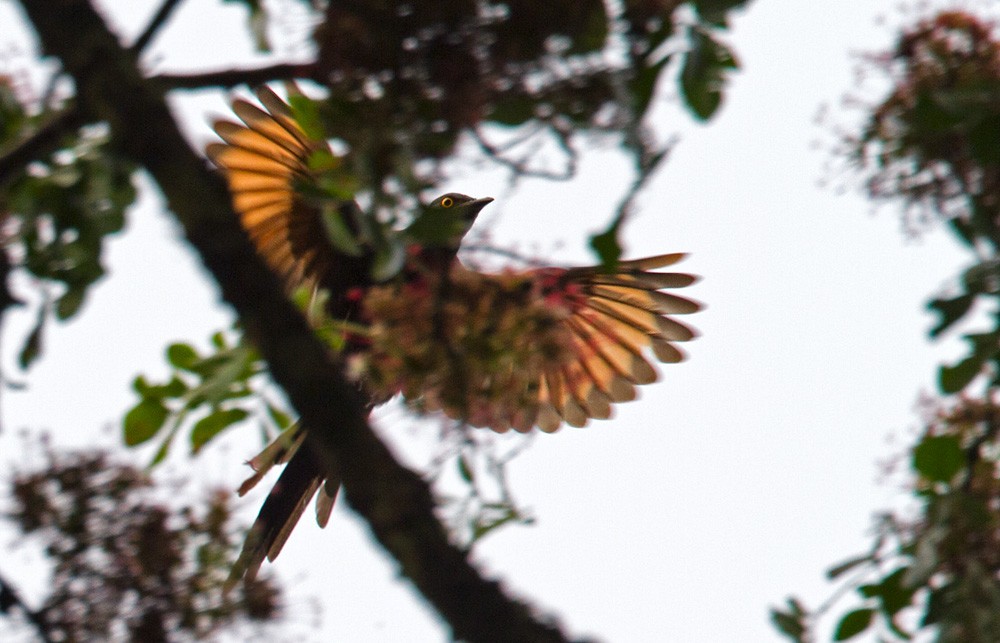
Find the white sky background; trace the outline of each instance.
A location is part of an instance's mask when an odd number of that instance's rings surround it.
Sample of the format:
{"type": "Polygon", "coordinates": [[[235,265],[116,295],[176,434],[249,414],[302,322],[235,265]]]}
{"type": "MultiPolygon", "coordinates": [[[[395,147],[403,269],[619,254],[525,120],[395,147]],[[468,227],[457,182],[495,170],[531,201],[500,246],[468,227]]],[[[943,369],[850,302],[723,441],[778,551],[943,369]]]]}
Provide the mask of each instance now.
{"type": "MultiPolygon", "coordinates": [[[[614,641],[777,641],[766,610],[794,593],[813,607],[827,597],[824,569],[867,547],[870,516],[894,500],[894,489],[877,483],[878,461],[897,454],[917,422],[913,409],[920,391],[933,391],[936,365],[957,355],[955,341],[931,346],[925,334],[934,322],[923,305],[967,261],[947,234],[935,229],[914,242],[903,238],[895,209],[874,215],[864,198],[819,187],[829,155],[810,148],[816,138],[830,142],[829,130],[814,123],[821,104],[831,105],[833,122],[851,123],[839,99],[854,88],[852,53],[887,48],[894,32],[876,19],[899,25],[898,2],[758,0],[736,22],[729,40],[744,66],[728,86],[724,108],[708,126],[694,125],[665,95],[655,123],[662,138],[679,131],[682,140],[640,200],[641,210],[624,232],[629,257],[683,250],[693,254],[682,267],[705,277],[691,292],[709,307],[691,320],[702,333],[685,364],[663,368],[663,382],[643,390],[642,400],[620,407],[616,420],[540,437],[509,471],[516,495],[538,518],[536,527],[504,529],[478,546],[477,560],[516,592],[561,617],[569,633],[614,641]]],[[[43,361],[26,375],[28,393],[3,392],[0,456],[5,470],[25,457],[17,429],[50,429],[57,446],[118,445],[119,418],[134,400],[128,386],[135,373],[166,374],[161,350],[174,339],[204,341],[230,318],[156,197],[148,194],[130,214],[128,232],[109,244],[111,275],[94,290],[78,322],[49,330],[43,361]]],[[[362,524],[341,506],[324,532],[304,518],[272,570],[285,581],[294,633],[308,641],[438,641],[446,637],[436,618],[395,574],[393,565],[372,545],[362,524]]],[[[624,160],[611,152],[589,156],[572,184],[528,183],[511,197],[499,175],[464,177],[445,188],[501,198],[482,215],[498,242],[550,250],[556,262],[589,262],[585,237],[602,226],[629,181],[624,160]]],[[[188,0],[145,58],[151,71],[214,69],[253,59],[239,8],[188,0]]],[[[257,439],[251,431],[195,460],[174,459],[172,473],[189,476],[196,488],[239,482],[257,439]]],[[[180,95],[175,102],[199,146],[211,138],[206,115],[227,112],[219,92],[180,95]]],[[[102,2],[110,19],[130,38],[137,34],[159,2],[102,2]]],[[[1,571],[39,597],[45,581],[28,569],[36,559],[21,545],[1,571]]],[[[398,431],[400,447],[424,451],[429,438],[398,431]]],[[[6,363],[26,321],[4,328],[6,363]]],[[[0,31],[3,46],[26,39],[5,26],[0,31]]],[[[0,25],[11,25],[12,3],[0,3],[0,25]]],[[[243,501],[249,521],[264,494],[243,501]]],[[[306,25],[291,13],[284,28],[306,30],[306,25]]],[[[17,540],[8,530],[0,532],[2,547],[17,540]]]]}

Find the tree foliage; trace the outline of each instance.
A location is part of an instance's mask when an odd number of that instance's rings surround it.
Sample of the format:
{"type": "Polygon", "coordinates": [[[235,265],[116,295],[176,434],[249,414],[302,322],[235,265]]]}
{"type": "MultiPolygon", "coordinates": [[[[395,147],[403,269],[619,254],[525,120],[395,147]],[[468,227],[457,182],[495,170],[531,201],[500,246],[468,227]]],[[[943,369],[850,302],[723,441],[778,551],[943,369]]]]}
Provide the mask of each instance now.
{"type": "Polygon", "coordinates": [[[846,142],[873,198],[901,200],[908,222],[916,213],[945,221],[975,262],[955,279],[955,292],[935,298],[928,305],[940,318],[930,333],[931,339],[964,324],[988,322],[990,327],[966,335],[970,353],[956,364],[940,367],[939,386],[943,399],[927,401],[922,433],[909,453],[907,479],[916,507],[910,512],[886,512],[877,517],[871,550],[830,568],[827,576],[841,585],[832,599],[812,612],[798,599],[789,599],[786,607],[771,610],[775,627],[794,641],[815,641],[820,620],[834,615],[833,640],[847,640],[867,632],[884,641],[909,640],[919,634],[943,642],[1000,641],[1000,486],[1000,441],[997,400],[1000,348],[1000,317],[996,315],[1000,258],[1000,39],[996,26],[967,12],[945,11],[905,29],[891,52],[870,59],[893,80],[886,99],[871,107],[860,135],[846,142]],[[843,601],[852,606],[844,614],[834,611],[843,601]],[[992,311],[984,316],[971,314],[984,306],[992,311]]]}
{"type": "MultiPolygon", "coordinates": [[[[212,491],[198,505],[173,508],[157,499],[148,475],[101,452],[56,453],[47,450],[44,468],[16,473],[11,482],[12,506],[7,517],[29,541],[41,544],[53,566],[51,586],[40,608],[31,611],[21,602],[41,639],[54,641],[117,640],[167,641],[181,638],[203,639],[242,622],[264,623],[276,619],[281,611],[279,589],[266,577],[240,587],[235,593],[223,594],[222,587],[239,546],[239,529],[233,524],[231,494],[225,490],[212,491]]],[[[9,583],[2,583],[13,596],[15,591],[9,583]]],[[[13,602],[1,612],[11,611],[13,602]]]]}

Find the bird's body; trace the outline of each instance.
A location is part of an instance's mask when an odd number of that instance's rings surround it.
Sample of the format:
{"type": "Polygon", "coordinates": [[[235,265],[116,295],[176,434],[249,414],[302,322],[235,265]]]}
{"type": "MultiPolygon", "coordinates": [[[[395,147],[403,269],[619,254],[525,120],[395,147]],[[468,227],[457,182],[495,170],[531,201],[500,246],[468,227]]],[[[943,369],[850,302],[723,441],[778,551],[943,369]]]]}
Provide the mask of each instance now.
{"type": "MultiPolygon", "coordinates": [[[[489,200],[449,192],[422,209],[402,234],[407,244],[405,259],[393,274],[377,276],[378,245],[365,238],[360,209],[352,202],[321,205],[304,197],[298,187],[317,180],[308,163],[313,153],[328,149],[325,143],[311,140],[295,122],[286,104],[267,88],[257,91],[264,110],[240,99],[232,107],[244,124],[221,121],[214,128],[225,142],[209,145],[208,154],[225,173],[240,219],[259,252],[290,290],[306,287],[325,292],[325,319],[357,330],[343,333],[341,355],[374,405],[398,393],[415,406],[498,431],[556,430],[563,423],[581,427],[591,418],[609,418],[613,404],[635,398],[635,386],[657,379],[648,352],[661,362],[678,362],[684,357],[674,343],[691,339],[695,333],[670,315],[696,312],[698,304],[663,290],[685,287],[696,279],[689,274],[655,271],[674,264],[685,255],[672,254],[621,262],[609,270],[601,266],[481,273],[464,266],[456,257],[462,238],[489,200]],[[354,238],[343,241],[344,230],[354,238]]],[[[300,448],[306,430],[337,430],[333,427],[294,427],[250,462],[256,472],[239,490],[245,494],[274,464],[287,463],[251,530],[233,576],[254,575],[265,557],[273,561],[311,498],[318,493],[317,520],[326,524],[339,486],[339,477],[306,448],[300,448]]]]}

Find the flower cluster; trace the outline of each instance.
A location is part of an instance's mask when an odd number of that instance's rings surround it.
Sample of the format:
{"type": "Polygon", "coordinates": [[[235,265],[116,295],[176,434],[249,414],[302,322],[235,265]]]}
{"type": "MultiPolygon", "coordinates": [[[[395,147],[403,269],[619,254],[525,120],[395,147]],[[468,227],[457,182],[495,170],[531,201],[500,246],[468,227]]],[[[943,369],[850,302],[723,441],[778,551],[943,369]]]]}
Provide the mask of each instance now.
{"type": "Polygon", "coordinates": [[[456,264],[446,275],[425,274],[406,283],[374,287],[364,296],[363,307],[371,324],[368,349],[353,357],[351,372],[368,387],[375,398],[386,398],[400,392],[409,406],[421,412],[443,411],[447,416],[478,426],[504,431],[512,427],[527,432],[534,424],[538,406],[539,385],[544,373],[573,358],[573,336],[564,321],[573,311],[573,295],[553,296],[554,275],[543,272],[483,275],[456,264]]]}

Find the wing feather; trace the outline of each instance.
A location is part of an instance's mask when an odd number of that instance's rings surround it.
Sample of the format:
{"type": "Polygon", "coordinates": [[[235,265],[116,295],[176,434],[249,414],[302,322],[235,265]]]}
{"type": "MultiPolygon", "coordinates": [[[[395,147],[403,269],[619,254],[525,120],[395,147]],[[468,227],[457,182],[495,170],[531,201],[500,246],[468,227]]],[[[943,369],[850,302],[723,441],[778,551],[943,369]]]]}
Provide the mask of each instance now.
{"type": "Polygon", "coordinates": [[[530,416],[542,431],[553,432],[563,423],[583,427],[589,419],[608,419],[612,414],[614,404],[635,399],[637,386],[654,382],[659,376],[652,362],[677,363],[686,357],[676,344],[694,339],[698,333],[672,316],[696,313],[702,306],[693,300],[663,291],[687,287],[698,281],[695,275],[672,272],[652,272],[680,262],[686,255],[681,252],[619,262],[610,273],[598,266],[567,269],[545,292],[570,310],[561,323],[570,335],[571,355],[567,361],[546,364],[538,371],[538,408],[518,419],[515,430],[526,431],[530,416]]]}
{"type": "MultiPolygon", "coordinates": [[[[296,190],[297,185],[316,181],[308,165],[310,155],[326,146],[324,142],[311,140],[295,121],[288,106],[270,89],[262,86],[257,92],[257,97],[264,109],[239,98],[232,103],[233,111],[243,124],[219,119],[212,125],[224,143],[214,143],[206,146],[206,153],[225,173],[240,220],[262,256],[290,289],[321,283],[333,292],[342,293],[364,276],[365,261],[341,257],[328,241],[318,209],[305,201],[296,190]]],[[[343,308],[345,304],[338,300],[335,305],[343,308]]]]}

